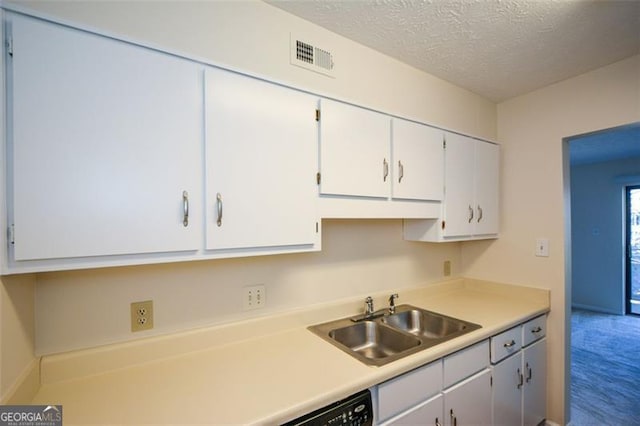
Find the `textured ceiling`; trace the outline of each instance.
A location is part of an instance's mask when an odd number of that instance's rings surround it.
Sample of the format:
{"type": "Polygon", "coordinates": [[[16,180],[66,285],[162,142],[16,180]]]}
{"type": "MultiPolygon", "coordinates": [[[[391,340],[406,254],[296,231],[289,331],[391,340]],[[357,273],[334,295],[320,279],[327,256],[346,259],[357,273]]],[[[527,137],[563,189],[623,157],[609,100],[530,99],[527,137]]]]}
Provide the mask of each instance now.
{"type": "Polygon", "coordinates": [[[612,63],[640,52],[640,0],[269,0],[268,3],[450,82],[497,102],[510,98],[612,63]]]}

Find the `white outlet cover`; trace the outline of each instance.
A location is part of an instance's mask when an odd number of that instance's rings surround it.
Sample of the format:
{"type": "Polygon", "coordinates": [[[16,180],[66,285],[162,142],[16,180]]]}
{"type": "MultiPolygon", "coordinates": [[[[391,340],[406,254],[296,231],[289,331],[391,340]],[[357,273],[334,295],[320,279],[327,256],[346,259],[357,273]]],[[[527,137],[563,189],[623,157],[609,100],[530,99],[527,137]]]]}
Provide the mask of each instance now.
{"type": "Polygon", "coordinates": [[[248,286],[243,288],[243,310],[250,310],[262,308],[266,305],[266,291],[264,285],[258,285],[254,286],[248,286]]]}

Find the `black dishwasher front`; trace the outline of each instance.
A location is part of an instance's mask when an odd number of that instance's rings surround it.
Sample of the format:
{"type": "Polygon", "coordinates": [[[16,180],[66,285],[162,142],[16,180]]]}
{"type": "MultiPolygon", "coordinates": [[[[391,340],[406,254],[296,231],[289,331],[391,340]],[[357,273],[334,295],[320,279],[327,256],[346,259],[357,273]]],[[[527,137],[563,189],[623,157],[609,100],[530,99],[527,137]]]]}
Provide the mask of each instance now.
{"type": "Polygon", "coordinates": [[[365,390],[342,400],[286,423],[282,426],[371,426],[373,423],[373,414],[371,394],[369,390],[365,390]]]}

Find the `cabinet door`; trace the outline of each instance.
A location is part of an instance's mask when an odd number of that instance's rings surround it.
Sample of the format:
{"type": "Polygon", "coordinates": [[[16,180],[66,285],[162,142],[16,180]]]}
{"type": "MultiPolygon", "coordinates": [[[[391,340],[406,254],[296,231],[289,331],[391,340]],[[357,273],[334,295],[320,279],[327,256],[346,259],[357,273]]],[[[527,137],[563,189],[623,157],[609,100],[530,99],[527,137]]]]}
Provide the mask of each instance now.
{"type": "Polygon", "coordinates": [[[431,200],[441,201],[443,196],[444,161],[443,138],[445,133],[441,130],[401,119],[394,119],[392,125],[392,160],[393,164],[392,173],[393,178],[392,197],[398,199],[431,200]]]}
{"type": "Polygon", "coordinates": [[[473,234],[473,222],[475,218],[474,197],[474,167],[475,157],[474,140],[468,137],[447,132],[446,137],[445,162],[445,200],[443,217],[445,222],[443,233],[444,237],[469,236],[473,234]]]}
{"type": "Polygon", "coordinates": [[[320,135],[320,158],[321,180],[320,189],[322,194],[388,198],[390,193],[391,170],[390,172],[390,117],[358,107],[325,99],[321,99],[320,135]]]}
{"type": "Polygon", "coordinates": [[[492,393],[493,423],[496,426],[516,426],[521,424],[522,418],[522,388],[523,384],[522,359],[522,353],[519,352],[492,367],[493,380],[492,393]]]}
{"type": "Polygon", "coordinates": [[[153,51],[92,34],[21,16],[10,14],[14,54],[9,61],[10,184],[9,189],[10,219],[15,226],[14,260],[47,259],[107,255],[197,250],[201,243],[201,223],[197,213],[201,207],[202,93],[201,68],[195,64],[153,51]],[[190,215],[188,223],[182,224],[187,208],[190,215]]]}
{"type": "Polygon", "coordinates": [[[530,346],[523,349],[523,362],[525,378],[523,392],[523,426],[536,426],[546,418],[546,339],[543,339],[530,346]]]}
{"type": "Polygon", "coordinates": [[[385,426],[395,425],[396,426],[412,426],[416,425],[437,426],[443,425],[443,396],[440,394],[433,398],[405,412],[383,424],[385,426]]]}
{"type": "Polygon", "coordinates": [[[490,370],[487,369],[456,385],[443,391],[444,397],[444,411],[445,425],[450,426],[465,426],[469,425],[478,426],[491,424],[491,377],[490,370]]]}
{"type": "Polygon", "coordinates": [[[476,141],[475,182],[475,228],[474,235],[498,234],[499,228],[499,146],[494,144],[476,141]]]}
{"type": "Polygon", "coordinates": [[[315,244],[317,236],[316,185],[317,155],[317,125],[314,117],[318,98],[273,84],[222,70],[210,68],[206,70],[205,116],[206,122],[206,249],[231,249],[315,244]]]}
{"type": "Polygon", "coordinates": [[[396,416],[400,413],[405,412],[411,407],[415,406],[437,394],[441,391],[443,375],[442,365],[442,361],[436,361],[383,383],[378,386],[378,420],[383,421],[396,416]]]}

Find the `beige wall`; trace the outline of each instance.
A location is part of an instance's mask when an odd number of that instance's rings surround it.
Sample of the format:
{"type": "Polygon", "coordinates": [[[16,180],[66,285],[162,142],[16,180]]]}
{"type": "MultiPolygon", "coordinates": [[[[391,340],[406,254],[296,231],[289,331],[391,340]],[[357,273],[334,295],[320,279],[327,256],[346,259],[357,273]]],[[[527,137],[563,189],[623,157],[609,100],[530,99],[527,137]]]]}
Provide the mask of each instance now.
{"type": "Polygon", "coordinates": [[[568,347],[571,286],[570,273],[565,273],[569,257],[570,231],[565,209],[568,195],[564,173],[563,138],[570,136],[640,121],[640,55],[507,101],[498,105],[498,139],[501,143],[503,156],[501,181],[502,207],[501,238],[493,243],[465,243],[462,248],[463,272],[469,276],[551,289],[551,312],[549,319],[548,387],[549,419],[562,424],[568,420],[566,413],[569,394],[562,393],[568,386],[570,369],[568,347]],[[534,257],[535,237],[548,237],[550,242],[550,258],[534,257]]]}
{"type": "MultiPolygon", "coordinates": [[[[422,285],[443,279],[443,261],[451,258],[454,267],[453,274],[459,276],[460,250],[459,244],[433,245],[403,241],[401,220],[348,221],[324,221],[323,252],[235,259],[39,274],[36,295],[36,350],[39,355],[143,337],[131,333],[129,327],[129,302],[152,299],[154,303],[155,329],[149,334],[159,334],[237,320],[345,298],[364,297],[371,293],[398,290],[402,299],[402,288],[422,285]],[[267,307],[257,311],[242,311],[242,290],[243,286],[261,284],[266,285],[267,307]]],[[[378,299],[375,306],[381,306],[387,300],[378,299]]]]}
{"type": "MultiPolygon", "coordinates": [[[[23,275],[0,278],[0,403],[4,403],[18,391],[18,387],[30,374],[30,370],[34,367],[33,363],[36,362],[34,355],[34,309],[35,275],[23,275]]],[[[28,401],[19,401],[23,403],[28,401]]]]}

